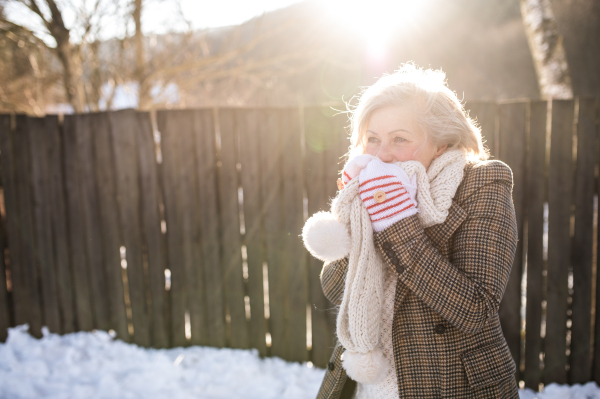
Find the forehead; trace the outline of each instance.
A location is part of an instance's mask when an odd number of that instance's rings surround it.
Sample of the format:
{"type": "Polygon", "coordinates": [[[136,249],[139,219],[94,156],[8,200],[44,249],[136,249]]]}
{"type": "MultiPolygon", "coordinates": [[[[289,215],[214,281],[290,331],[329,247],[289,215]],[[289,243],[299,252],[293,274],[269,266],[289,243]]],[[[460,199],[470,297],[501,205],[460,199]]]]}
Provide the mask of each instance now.
{"type": "Polygon", "coordinates": [[[412,112],[407,106],[399,105],[392,106],[387,106],[379,108],[373,111],[368,121],[366,128],[368,131],[379,135],[392,133],[398,130],[405,131],[411,134],[415,134],[419,133],[419,129],[412,112]]]}

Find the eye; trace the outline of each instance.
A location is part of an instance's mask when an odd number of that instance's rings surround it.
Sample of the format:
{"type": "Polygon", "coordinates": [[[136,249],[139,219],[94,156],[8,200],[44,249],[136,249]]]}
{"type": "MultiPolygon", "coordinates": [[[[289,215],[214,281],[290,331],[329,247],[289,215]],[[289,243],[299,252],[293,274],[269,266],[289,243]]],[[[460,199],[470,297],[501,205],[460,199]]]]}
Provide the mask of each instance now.
{"type": "Polygon", "coordinates": [[[368,143],[378,143],[379,141],[376,137],[372,136],[370,137],[368,137],[368,143]]]}
{"type": "Polygon", "coordinates": [[[394,143],[402,143],[407,141],[407,140],[399,136],[398,136],[394,138],[394,143]]]}

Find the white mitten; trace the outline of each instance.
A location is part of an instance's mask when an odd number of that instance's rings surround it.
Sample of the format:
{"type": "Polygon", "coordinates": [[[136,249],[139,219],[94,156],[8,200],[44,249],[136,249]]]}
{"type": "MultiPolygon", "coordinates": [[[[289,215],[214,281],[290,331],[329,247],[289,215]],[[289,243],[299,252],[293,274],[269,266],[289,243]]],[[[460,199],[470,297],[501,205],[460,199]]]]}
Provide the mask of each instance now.
{"type": "Polygon", "coordinates": [[[417,187],[415,174],[412,180],[408,178],[407,174],[401,167],[376,159],[369,162],[359,174],[360,190],[360,195],[371,218],[372,225],[375,232],[380,232],[400,220],[418,213],[416,198],[417,187]]]}
{"type": "Polygon", "coordinates": [[[366,167],[368,163],[377,158],[376,157],[368,154],[364,154],[355,157],[346,164],[344,168],[342,173],[342,177],[343,185],[346,185],[351,180],[355,177],[358,176],[362,169],[366,167]]]}

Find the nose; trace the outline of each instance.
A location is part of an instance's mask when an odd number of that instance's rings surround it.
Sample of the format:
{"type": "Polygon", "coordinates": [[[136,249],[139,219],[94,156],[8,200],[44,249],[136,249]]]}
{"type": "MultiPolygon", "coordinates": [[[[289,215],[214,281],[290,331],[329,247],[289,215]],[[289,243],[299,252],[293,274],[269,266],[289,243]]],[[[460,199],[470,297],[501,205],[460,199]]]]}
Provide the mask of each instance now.
{"type": "Polygon", "coordinates": [[[390,163],[394,161],[394,157],[393,153],[390,150],[387,145],[383,144],[382,144],[377,155],[382,161],[386,163],[390,163]]]}

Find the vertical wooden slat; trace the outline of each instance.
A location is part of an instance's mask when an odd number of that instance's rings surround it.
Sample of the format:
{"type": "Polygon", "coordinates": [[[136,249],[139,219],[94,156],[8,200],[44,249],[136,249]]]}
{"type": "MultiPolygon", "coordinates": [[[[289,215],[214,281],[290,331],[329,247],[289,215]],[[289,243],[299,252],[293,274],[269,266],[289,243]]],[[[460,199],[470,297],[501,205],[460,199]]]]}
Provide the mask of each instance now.
{"type": "Polygon", "coordinates": [[[27,294],[27,313],[30,333],[37,337],[41,337],[42,317],[41,300],[39,288],[39,269],[36,263],[35,253],[37,249],[35,245],[31,177],[31,139],[29,118],[23,115],[17,115],[17,121],[14,139],[15,170],[16,192],[18,200],[17,208],[19,223],[20,254],[21,268],[27,294]]]}
{"type": "Polygon", "coordinates": [[[498,133],[496,130],[496,126],[498,111],[498,105],[494,102],[470,102],[466,105],[469,110],[469,116],[476,119],[479,126],[480,126],[483,137],[484,145],[488,147],[490,152],[490,158],[497,159],[499,155],[498,133]]]}
{"type": "Polygon", "coordinates": [[[85,250],[85,232],[83,224],[84,216],[80,191],[80,165],[81,161],[78,152],[78,133],[81,117],[77,115],[64,115],[64,151],[66,202],[68,215],[69,248],[71,262],[77,325],[77,331],[90,331],[93,327],[93,320],[89,272],[85,250]]]}
{"type": "Polygon", "coordinates": [[[71,268],[69,256],[69,239],[67,229],[67,215],[65,199],[65,183],[63,167],[63,142],[57,115],[51,115],[45,117],[45,132],[48,142],[48,196],[47,200],[50,211],[50,218],[56,283],[61,323],[60,333],[69,333],[75,331],[75,319],[73,286],[71,276],[71,268]]]}
{"type": "Polygon", "coordinates": [[[27,292],[25,282],[25,277],[20,256],[20,223],[18,215],[17,187],[15,171],[16,165],[13,139],[14,133],[11,128],[11,121],[9,115],[2,115],[0,121],[2,127],[0,130],[0,157],[2,164],[2,176],[6,216],[6,224],[8,236],[7,240],[9,249],[9,254],[11,274],[11,279],[14,320],[16,325],[26,324],[28,319],[27,312],[27,292]]]}
{"type": "Polygon", "coordinates": [[[119,200],[118,204],[123,242],[126,249],[127,272],[128,284],[132,313],[132,321],[134,329],[133,342],[143,346],[150,346],[148,311],[146,299],[146,285],[143,267],[141,234],[140,195],[140,181],[137,148],[137,119],[134,111],[126,110],[115,112],[110,114],[113,148],[115,157],[117,190],[119,200]]]}
{"type": "Polygon", "coordinates": [[[283,181],[284,191],[284,200],[286,251],[287,282],[289,310],[290,354],[287,360],[302,362],[308,360],[306,327],[307,326],[308,280],[305,251],[300,237],[303,224],[303,184],[301,140],[299,110],[294,108],[283,112],[284,122],[281,132],[282,136],[283,164],[282,169],[285,177],[283,181]]]}
{"type": "Polygon", "coordinates": [[[48,327],[50,331],[57,333],[61,331],[60,324],[58,297],[56,282],[56,273],[52,248],[52,241],[51,210],[49,199],[48,158],[49,136],[45,130],[45,120],[41,118],[30,118],[28,126],[31,142],[31,177],[33,200],[33,215],[35,222],[35,235],[36,249],[34,253],[35,263],[39,268],[40,284],[44,325],[48,327]]]}
{"type": "MultiPolygon", "coordinates": [[[[319,211],[328,211],[329,207],[327,201],[326,186],[331,183],[326,179],[325,158],[327,138],[331,133],[333,129],[331,117],[323,114],[321,108],[312,107],[304,109],[305,153],[305,168],[308,217],[319,211]]],[[[335,326],[330,315],[334,306],[324,297],[320,281],[320,274],[323,266],[323,262],[309,255],[309,260],[308,258],[312,331],[312,361],[315,366],[323,368],[327,366],[334,344],[334,332],[335,326]]]]}
{"type": "Polygon", "coordinates": [[[161,144],[163,160],[162,169],[162,185],[165,217],[167,229],[166,233],[168,268],[171,274],[171,282],[169,294],[170,300],[171,337],[173,346],[183,346],[187,343],[185,335],[185,315],[187,299],[185,288],[186,287],[183,263],[183,240],[181,228],[181,207],[178,206],[181,181],[179,175],[178,131],[180,127],[176,111],[161,111],[157,113],[157,126],[161,134],[161,144]]]}
{"type": "Polygon", "coordinates": [[[285,258],[285,238],[282,233],[285,227],[282,186],[281,165],[282,150],[281,143],[281,112],[269,109],[266,113],[265,129],[261,131],[262,135],[261,143],[269,143],[268,147],[270,156],[261,156],[261,184],[265,230],[266,259],[268,267],[269,306],[270,311],[269,328],[272,341],[270,355],[286,359],[288,355],[289,341],[286,329],[286,298],[287,284],[284,266],[285,258]]]}
{"type": "Polygon", "coordinates": [[[79,156],[79,181],[83,219],[83,224],[88,265],[94,316],[94,327],[103,330],[109,330],[109,303],[106,294],[107,285],[103,263],[103,250],[100,231],[98,227],[100,222],[98,199],[96,188],[94,151],[92,145],[92,139],[91,124],[93,120],[89,114],[79,115],[78,144],[77,152],[79,156]]]}
{"type": "Polygon", "coordinates": [[[546,134],[547,101],[535,101],[530,103],[530,112],[529,125],[530,135],[529,150],[527,160],[527,186],[526,190],[527,202],[527,224],[528,228],[527,261],[527,279],[525,369],[523,378],[526,387],[537,390],[541,381],[540,354],[542,350],[541,327],[543,291],[543,274],[544,262],[543,258],[544,212],[544,205],[546,189],[545,172],[546,134]]]}
{"type": "Polygon", "coordinates": [[[151,298],[150,319],[150,332],[152,346],[158,348],[168,347],[168,333],[166,321],[166,314],[165,267],[164,246],[161,231],[161,223],[159,205],[159,189],[154,138],[149,114],[145,112],[137,112],[137,119],[138,123],[137,136],[140,172],[140,189],[143,194],[141,199],[142,209],[142,229],[147,255],[149,289],[151,298]]]}
{"type": "MultiPolygon", "coordinates": [[[[5,232],[3,226],[0,226],[0,247],[2,250],[0,258],[0,342],[5,342],[8,335],[7,329],[11,326],[10,319],[10,306],[8,293],[7,289],[6,268],[5,260],[3,255],[5,246],[5,232]]],[[[0,129],[2,129],[1,120],[2,116],[0,114],[0,129]]]]}
{"type": "MultiPolygon", "coordinates": [[[[7,329],[10,325],[10,318],[9,297],[7,292],[6,267],[4,255],[5,245],[8,241],[5,232],[9,232],[10,227],[7,219],[0,228],[0,247],[2,252],[0,252],[0,342],[5,342],[7,335],[7,329]]],[[[11,127],[10,115],[0,114],[0,169],[2,172],[2,185],[6,216],[8,220],[8,204],[7,195],[12,195],[12,193],[7,193],[7,186],[11,186],[9,190],[13,190],[12,185],[13,180],[12,176],[7,176],[7,173],[12,173],[12,167],[8,165],[8,171],[4,166],[11,160],[12,150],[10,145],[11,127]]]]}
{"type": "Polygon", "coordinates": [[[249,344],[248,335],[248,328],[245,315],[244,288],[241,249],[238,197],[238,189],[236,163],[236,148],[237,144],[235,136],[236,128],[236,111],[231,109],[220,109],[219,114],[219,120],[221,143],[220,159],[221,163],[219,185],[220,194],[219,199],[221,207],[221,239],[222,247],[224,280],[226,285],[227,303],[230,320],[230,346],[236,348],[248,348],[249,344]]]}
{"type": "Polygon", "coordinates": [[[194,122],[195,126],[194,131],[196,135],[195,147],[198,171],[197,175],[199,192],[198,205],[200,220],[200,228],[202,256],[202,261],[205,279],[205,299],[207,308],[208,344],[211,346],[222,347],[226,345],[225,312],[223,286],[223,278],[219,246],[220,227],[219,222],[219,208],[217,200],[217,157],[213,109],[196,111],[194,122]]]}
{"type": "Polygon", "coordinates": [[[570,223],[571,214],[572,178],[572,152],[574,104],[572,100],[553,100],[552,104],[551,141],[549,179],[549,193],[548,204],[549,210],[547,296],[547,309],[545,347],[545,369],[544,383],[556,382],[562,384],[567,383],[566,328],[567,317],[568,275],[571,252],[570,223]]]}
{"type": "MultiPolygon", "coordinates": [[[[521,336],[520,332],[521,326],[520,311],[521,305],[521,291],[523,236],[523,220],[525,185],[525,177],[526,131],[526,121],[527,103],[510,103],[499,105],[499,132],[501,139],[499,145],[499,151],[500,159],[508,164],[512,171],[514,184],[513,191],[513,201],[517,220],[518,238],[517,248],[511,272],[500,308],[499,314],[503,332],[516,364],[520,365],[521,336]]],[[[520,372],[517,368],[516,378],[520,380],[520,372]]]]}
{"type": "Polygon", "coordinates": [[[265,115],[259,109],[239,112],[240,121],[238,125],[241,172],[241,179],[243,191],[243,197],[245,229],[245,243],[247,256],[248,278],[248,294],[250,303],[251,315],[249,326],[250,332],[250,345],[258,349],[261,356],[267,356],[266,337],[266,322],[264,312],[263,262],[262,217],[261,212],[262,208],[260,178],[260,160],[262,156],[268,156],[268,150],[261,145],[262,141],[259,136],[259,130],[263,124],[261,120],[265,115]]]}
{"type": "Polygon", "coordinates": [[[571,354],[570,360],[569,383],[584,383],[590,381],[591,377],[591,311],[593,239],[593,212],[596,147],[595,117],[594,100],[583,100],[579,101],[579,112],[577,136],[577,159],[575,189],[575,227],[572,252],[573,282],[572,311],[571,354]]]}
{"type": "Polygon", "coordinates": [[[202,288],[204,284],[201,265],[200,244],[197,209],[197,197],[198,193],[196,172],[197,173],[195,154],[194,111],[179,111],[180,122],[184,125],[177,131],[179,146],[179,177],[181,181],[179,198],[181,210],[181,220],[183,255],[186,289],[188,299],[187,306],[190,318],[191,345],[205,344],[207,336],[205,309],[205,297],[202,288]]]}
{"type": "MultiPolygon", "coordinates": [[[[596,248],[596,283],[595,296],[594,319],[595,324],[594,329],[594,352],[592,364],[592,378],[596,383],[600,383],[600,314],[599,310],[600,298],[600,282],[600,275],[598,272],[600,264],[600,256],[598,256],[598,249],[600,245],[600,234],[596,234],[597,241],[595,242],[596,248]]],[[[597,140],[599,138],[600,132],[600,98],[595,98],[595,128],[597,140]]],[[[595,193],[596,197],[596,201],[598,201],[600,197],[600,182],[597,177],[595,184],[596,189],[595,193]]],[[[597,162],[600,162],[600,147],[596,146],[596,156],[597,162]]],[[[598,215],[596,215],[596,231],[598,228],[598,215]]]]}
{"type": "Polygon", "coordinates": [[[119,225],[117,198],[116,176],[112,140],[110,121],[108,113],[91,114],[92,137],[94,152],[95,173],[99,218],[98,228],[102,243],[103,263],[102,267],[106,277],[106,296],[110,311],[110,326],[116,333],[119,339],[129,342],[130,338],[127,319],[120,253],[120,248],[122,241],[119,225]]]}

